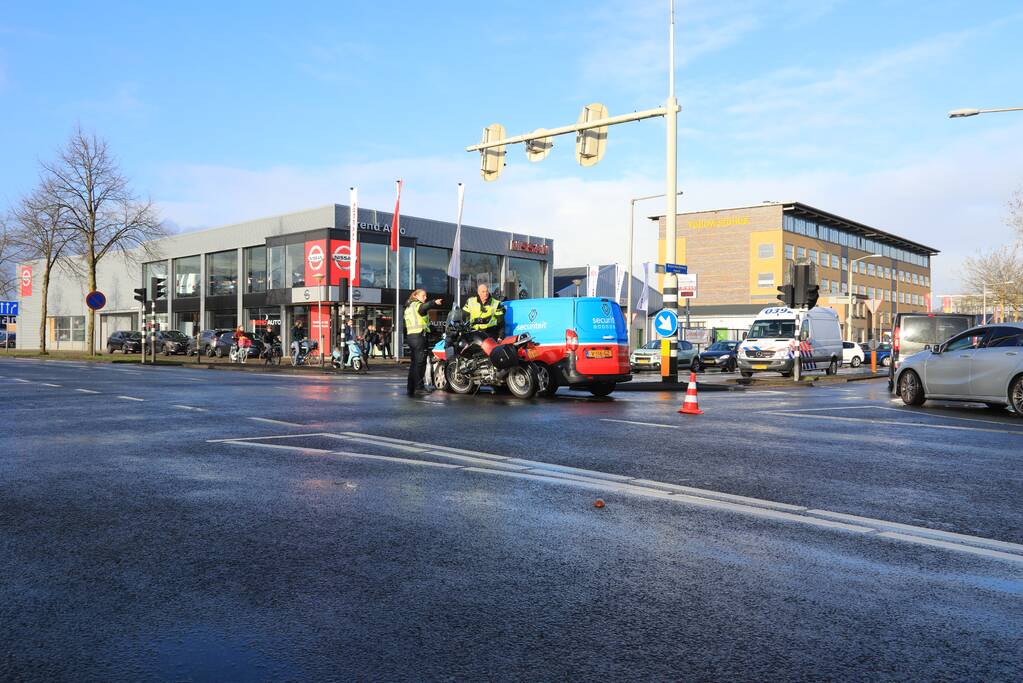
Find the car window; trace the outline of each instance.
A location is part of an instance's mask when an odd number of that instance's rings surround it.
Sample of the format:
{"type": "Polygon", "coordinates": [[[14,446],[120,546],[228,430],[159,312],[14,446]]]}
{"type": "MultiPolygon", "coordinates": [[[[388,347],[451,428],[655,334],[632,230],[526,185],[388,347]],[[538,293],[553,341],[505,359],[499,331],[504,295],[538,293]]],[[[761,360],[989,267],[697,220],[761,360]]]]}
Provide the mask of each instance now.
{"type": "Polygon", "coordinates": [[[984,330],[972,330],[952,339],[945,345],[944,352],[952,352],[978,348],[981,344],[985,336],[984,330]]]}
{"type": "Polygon", "coordinates": [[[795,320],[756,320],[752,326],[747,337],[748,339],[771,338],[794,338],[795,334],[795,320]]]}
{"type": "Polygon", "coordinates": [[[855,344],[851,342],[843,342],[843,348],[848,349],[853,349],[855,348],[855,344]]]}
{"type": "Polygon", "coordinates": [[[653,340],[646,343],[642,348],[650,350],[659,349],[661,343],[657,340],[653,340]]]}
{"type": "Polygon", "coordinates": [[[690,342],[686,341],[680,341],[679,344],[679,349],[682,350],[690,350],[692,349],[692,345],[690,342]]]}
{"type": "Polygon", "coordinates": [[[1023,329],[1019,328],[1003,327],[997,327],[992,330],[987,343],[985,347],[992,348],[1017,347],[1023,346],[1023,329]]]}

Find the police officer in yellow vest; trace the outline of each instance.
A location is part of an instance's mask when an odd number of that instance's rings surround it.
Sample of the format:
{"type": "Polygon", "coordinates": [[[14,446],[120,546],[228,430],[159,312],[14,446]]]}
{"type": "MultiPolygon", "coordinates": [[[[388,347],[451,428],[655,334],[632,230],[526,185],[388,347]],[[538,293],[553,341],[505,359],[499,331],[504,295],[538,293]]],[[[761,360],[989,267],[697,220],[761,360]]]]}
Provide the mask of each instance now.
{"type": "Polygon", "coordinates": [[[422,289],[417,289],[412,292],[406,304],[403,317],[406,339],[412,356],[409,371],[407,386],[407,392],[409,396],[414,396],[416,392],[428,392],[425,386],[424,379],[428,349],[427,344],[427,335],[430,323],[428,315],[429,311],[441,306],[443,299],[437,299],[432,302],[427,303],[426,291],[422,289]]]}
{"type": "Polygon", "coordinates": [[[477,289],[477,295],[468,299],[462,309],[469,317],[471,329],[482,331],[497,339],[502,334],[504,322],[504,309],[501,302],[490,296],[487,284],[480,284],[477,289]]]}

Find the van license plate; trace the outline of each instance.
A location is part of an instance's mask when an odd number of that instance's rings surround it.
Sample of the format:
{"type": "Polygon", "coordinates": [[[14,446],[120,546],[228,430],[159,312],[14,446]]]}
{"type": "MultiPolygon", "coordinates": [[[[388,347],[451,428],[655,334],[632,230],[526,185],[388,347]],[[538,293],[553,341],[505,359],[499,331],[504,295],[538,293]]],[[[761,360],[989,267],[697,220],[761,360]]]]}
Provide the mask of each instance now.
{"type": "Polygon", "coordinates": [[[768,365],[766,364],[755,364],[751,367],[755,370],[766,370],[768,369],[768,365]]]}
{"type": "Polygon", "coordinates": [[[602,358],[611,358],[612,354],[611,350],[601,349],[596,349],[592,350],[586,350],[586,357],[591,359],[602,358]]]}

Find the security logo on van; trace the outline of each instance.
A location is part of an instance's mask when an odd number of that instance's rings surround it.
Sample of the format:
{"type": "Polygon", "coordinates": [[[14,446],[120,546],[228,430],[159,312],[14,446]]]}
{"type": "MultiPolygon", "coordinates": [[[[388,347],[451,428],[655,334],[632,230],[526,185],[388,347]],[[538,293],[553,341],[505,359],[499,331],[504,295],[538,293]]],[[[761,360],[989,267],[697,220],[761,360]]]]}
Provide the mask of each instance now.
{"type": "Polygon", "coordinates": [[[601,304],[601,309],[604,316],[609,316],[611,312],[610,305],[606,302],[605,302],[601,304]]]}
{"type": "Polygon", "coordinates": [[[538,315],[538,311],[534,308],[535,309],[531,309],[528,315],[528,318],[530,322],[534,322],[536,319],[538,315]]]}

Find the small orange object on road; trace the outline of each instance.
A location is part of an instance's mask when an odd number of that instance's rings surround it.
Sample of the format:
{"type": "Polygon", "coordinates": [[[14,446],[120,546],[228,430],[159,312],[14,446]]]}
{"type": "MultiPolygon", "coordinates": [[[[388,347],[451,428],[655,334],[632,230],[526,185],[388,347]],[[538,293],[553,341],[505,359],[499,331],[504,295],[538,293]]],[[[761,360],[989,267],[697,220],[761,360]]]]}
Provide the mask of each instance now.
{"type": "Polygon", "coordinates": [[[593,504],[595,508],[602,508],[605,506],[605,502],[601,499],[595,499],[597,500],[593,504]]]}

